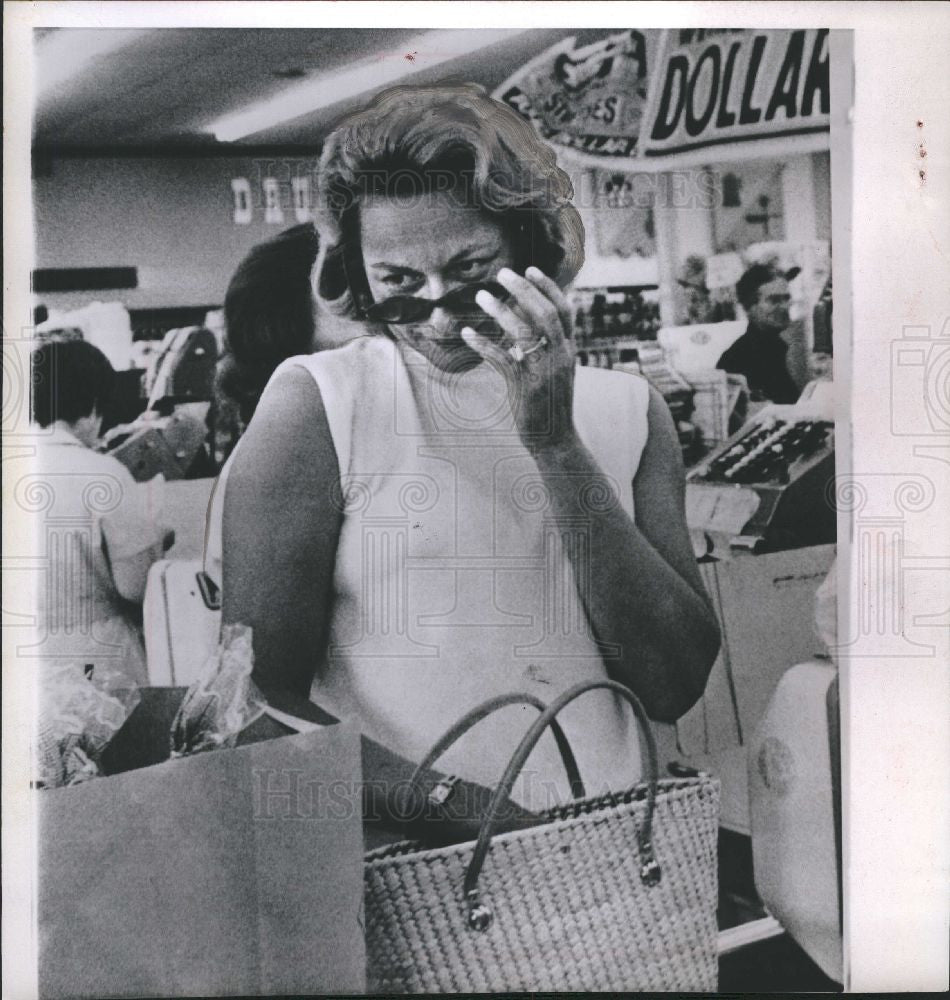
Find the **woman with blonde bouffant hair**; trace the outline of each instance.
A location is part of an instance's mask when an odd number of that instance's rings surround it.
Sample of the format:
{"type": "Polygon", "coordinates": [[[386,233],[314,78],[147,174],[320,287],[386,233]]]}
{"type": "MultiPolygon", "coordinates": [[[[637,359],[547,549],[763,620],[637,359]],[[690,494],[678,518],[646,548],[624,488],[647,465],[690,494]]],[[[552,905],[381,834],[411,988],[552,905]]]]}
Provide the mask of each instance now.
{"type": "MultiPolygon", "coordinates": [[[[290,359],[277,369],[234,456],[223,495],[224,620],[253,626],[256,679],[264,688],[302,693],[339,716],[356,717],[366,735],[416,762],[462,713],[491,696],[521,690],[548,701],[580,680],[611,677],[631,687],[656,719],[673,721],[699,698],[719,646],[718,627],[699,578],[685,525],[683,475],[676,432],[663,400],[637,375],[575,367],[570,310],[563,291],[583,263],[583,226],[570,201],[573,189],[551,151],[519,116],[473,85],[390,89],[341,122],[325,143],[319,167],[317,224],[321,240],[313,283],[319,307],[359,322],[363,335],[340,348],[290,359]]],[[[566,708],[562,722],[589,789],[627,788],[639,765],[635,728],[612,692],[600,691],[566,708]]],[[[443,765],[464,778],[492,785],[525,729],[523,708],[511,705],[484,720],[449,751],[443,765]]],[[[544,737],[531,757],[513,797],[538,809],[568,791],[553,738],[544,737]]]]}

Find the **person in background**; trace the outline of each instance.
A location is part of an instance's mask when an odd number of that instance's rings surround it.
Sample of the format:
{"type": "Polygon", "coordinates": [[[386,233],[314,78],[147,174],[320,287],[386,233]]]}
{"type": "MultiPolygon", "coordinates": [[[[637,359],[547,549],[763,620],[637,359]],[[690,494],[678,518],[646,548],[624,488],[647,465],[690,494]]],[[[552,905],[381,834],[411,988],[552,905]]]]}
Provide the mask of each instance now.
{"type": "Polygon", "coordinates": [[[314,347],[315,330],[314,305],[310,276],[316,259],[319,243],[314,225],[307,223],[289,229],[254,247],[238,266],[228,286],[224,300],[225,350],[218,367],[217,384],[219,390],[237,405],[241,422],[244,426],[250,421],[264,387],[277,366],[288,357],[309,353],[314,347]]]}
{"type": "MultiPolygon", "coordinates": [[[[230,429],[232,449],[252,418],[263,390],[274,371],[287,358],[317,350],[315,312],[311,276],[319,246],[318,234],[311,222],[288,229],[268,240],[254,246],[238,266],[228,285],[224,301],[225,349],[217,368],[215,389],[218,433],[225,426],[230,429]]],[[[203,569],[215,586],[220,588],[222,582],[220,533],[210,533],[206,540],[203,569]]],[[[230,461],[229,455],[211,496],[208,515],[213,524],[220,521],[222,496],[218,486],[226,477],[230,461]]]]}
{"type": "Polygon", "coordinates": [[[705,259],[698,255],[691,255],[686,258],[677,281],[682,289],[685,302],[685,316],[683,321],[686,325],[716,323],[735,319],[734,310],[730,303],[720,301],[713,296],[707,286],[707,269],[705,259]]]}
{"type": "Polygon", "coordinates": [[[751,395],[781,404],[794,403],[799,397],[800,389],[790,374],[787,364],[788,345],[781,335],[790,325],[789,304],[791,300],[788,284],[799,272],[798,267],[784,273],[769,264],[755,264],[742,275],[736,286],[736,295],[748,318],[748,329],[719,358],[717,368],[745,376],[751,395]]]}
{"type": "MultiPolygon", "coordinates": [[[[526,121],[475,85],[393,88],[346,121],[326,140],[320,164],[318,222],[322,242],[314,286],[322,307],[359,320],[364,334],[341,348],[289,359],[273,376],[235,453],[224,490],[223,519],[209,524],[209,533],[223,532],[223,621],[253,628],[256,679],[265,690],[288,691],[360,722],[365,735],[417,762],[451,723],[487,697],[526,690],[547,702],[582,679],[614,677],[635,691],[654,718],[672,722],[700,698],[719,646],[719,629],[696,566],[685,523],[683,470],[676,432],[664,399],[637,375],[575,366],[571,310],[563,292],[583,263],[583,230],[566,173],[526,121]]],[[[563,724],[589,789],[628,787],[640,770],[635,728],[620,698],[601,690],[565,709],[563,724]]],[[[524,710],[509,706],[492,715],[445,755],[444,766],[466,779],[493,786],[525,729],[524,710]]],[[[537,809],[568,792],[557,751],[547,742],[532,753],[514,798],[537,809]]]]}
{"type": "Polygon", "coordinates": [[[31,419],[35,425],[37,486],[48,501],[39,513],[47,563],[40,589],[37,623],[43,647],[58,658],[73,658],[84,664],[105,657],[138,684],[147,683],[142,637],[133,608],[143,600],[148,569],[174,542],[174,533],[161,528],[150,514],[147,489],[136,484],[127,468],[112,456],[96,453],[104,410],[117,376],[106,356],[96,347],[81,340],[52,340],[31,353],[31,419]]]}

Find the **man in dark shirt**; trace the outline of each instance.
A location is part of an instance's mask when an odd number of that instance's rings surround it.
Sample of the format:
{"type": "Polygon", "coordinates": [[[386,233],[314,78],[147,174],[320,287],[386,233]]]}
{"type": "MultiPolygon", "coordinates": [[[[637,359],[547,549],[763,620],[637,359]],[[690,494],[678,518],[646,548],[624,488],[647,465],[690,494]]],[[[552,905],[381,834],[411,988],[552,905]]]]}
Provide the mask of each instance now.
{"type": "Polygon", "coordinates": [[[755,264],[745,272],[736,285],[737,297],[749,319],[747,331],[719,357],[717,368],[745,376],[752,395],[778,403],[795,403],[799,396],[799,390],[789,373],[786,363],[788,345],[780,335],[790,324],[788,283],[800,270],[796,268],[784,273],[768,265],[755,264]]]}

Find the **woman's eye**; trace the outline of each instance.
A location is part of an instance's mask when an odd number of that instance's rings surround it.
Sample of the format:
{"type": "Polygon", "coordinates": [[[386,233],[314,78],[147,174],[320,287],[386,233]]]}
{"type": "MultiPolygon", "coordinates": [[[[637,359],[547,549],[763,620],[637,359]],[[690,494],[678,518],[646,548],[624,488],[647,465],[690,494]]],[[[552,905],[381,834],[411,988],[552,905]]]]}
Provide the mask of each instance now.
{"type": "Polygon", "coordinates": [[[402,289],[410,287],[415,283],[409,275],[403,274],[390,274],[384,276],[380,279],[383,284],[390,288],[397,289],[402,289]]]}
{"type": "Polygon", "coordinates": [[[457,263],[454,269],[459,274],[466,277],[477,273],[484,269],[489,262],[490,264],[490,259],[471,259],[457,263]]]}

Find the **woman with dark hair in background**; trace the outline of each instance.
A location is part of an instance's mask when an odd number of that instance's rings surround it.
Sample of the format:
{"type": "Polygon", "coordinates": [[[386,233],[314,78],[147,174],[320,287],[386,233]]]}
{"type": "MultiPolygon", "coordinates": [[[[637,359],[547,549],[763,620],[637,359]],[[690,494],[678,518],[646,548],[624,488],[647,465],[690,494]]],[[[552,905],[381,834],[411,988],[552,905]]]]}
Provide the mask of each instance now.
{"type": "MultiPolygon", "coordinates": [[[[289,360],[274,374],[231,464],[223,501],[224,621],[248,624],[254,631],[255,677],[263,687],[308,695],[335,714],[359,719],[365,734],[411,760],[419,760],[451,722],[489,696],[527,690],[548,701],[580,680],[611,677],[629,685],[656,719],[675,720],[699,698],[718,649],[718,627],[699,576],[684,521],[684,476],[676,433],[664,400],[636,375],[574,366],[570,310],[562,291],[583,263],[583,227],[552,151],[519,116],[472,84],[454,87],[394,88],[342,123],[324,145],[319,178],[320,254],[314,284],[321,305],[362,322],[365,335],[338,349],[289,360]]],[[[627,787],[638,771],[637,736],[620,698],[602,690],[567,707],[562,721],[590,790],[627,787]]],[[[516,706],[494,713],[446,754],[443,765],[466,779],[493,785],[525,728],[523,710],[516,706]]],[[[554,743],[542,741],[530,758],[514,798],[539,809],[567,791],[554,743]]]]}
{"type": "Polygon", "coordinates": [[[314,225],[307,223],[289,229],[253,248],[238,266],[229,284],[224,301],[226,336],[225,352],[218,366],[218,386],[221,392],[237,403],[242,424],[249,422],[265,385],[278,365],[289,357],[308,353],[313,349],[315,332],[314,305],[310,279],[318,248],[318,238],[314,225]]]}
{"type": "MultiPolygon", "coordinates": [[[[238,266],[228,285],[224,300],[225,348],[217,367],[216,382],[217,428],[230,428],[235,444],[252,418],[263,390],[276,368],[289,357],[310,353],[317,348],[311,273],[317,256],[319,239],[312,222],[286,229],[275,237],[254,246],[238,266]]],[[[217,587],[221,586],[221,531],[207,533],[204,557],[204,570],[217,587]]],[[[220,524],[222,498],[219,486],[226,477],[230,459],[226,463],[212,493],[208,517],[212,524],[220,524]]]]}

